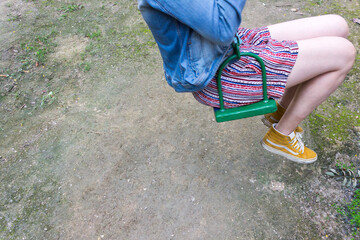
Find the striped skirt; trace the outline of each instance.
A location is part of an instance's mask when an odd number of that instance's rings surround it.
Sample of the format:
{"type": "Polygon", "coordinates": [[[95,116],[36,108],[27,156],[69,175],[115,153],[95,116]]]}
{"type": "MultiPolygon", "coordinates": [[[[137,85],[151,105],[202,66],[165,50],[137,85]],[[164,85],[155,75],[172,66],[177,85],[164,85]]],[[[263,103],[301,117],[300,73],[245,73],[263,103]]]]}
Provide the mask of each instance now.
{"type": "MultiPolygon", "coordinates": [[[[242,41],[240,48],[240,52],[249,52],[254,53],[261,57],[265,64],[267,75],[267,88],[269,97],[274,98],[280,98],[284,92],[287,79],[295,63],[298,53],[298,44],[294,41],[278,41],[271,38],[270,33],[267,27],[253,29],[239,28],[238,33],[242,41]]],[[[254,58],[242,55],[241,59],[227,65],[223,71],[221,77],[225,108],[231,108],[246,105],[257,102],[263,99],[261,68],[259,63],[254,58]]],[[[219,107],[219,101],[216,75],[204,89],[193,93],[194,97],[201,103],[214,107],[219,107]]]]}

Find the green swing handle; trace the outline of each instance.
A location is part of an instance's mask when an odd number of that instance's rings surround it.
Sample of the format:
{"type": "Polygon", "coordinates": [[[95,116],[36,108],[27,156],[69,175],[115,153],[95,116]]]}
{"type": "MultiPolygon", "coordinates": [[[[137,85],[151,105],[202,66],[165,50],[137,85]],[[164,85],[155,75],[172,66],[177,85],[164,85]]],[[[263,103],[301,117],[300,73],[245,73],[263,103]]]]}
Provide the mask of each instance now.
{"type": "Polygon", "coordinates": [[[237,33],[232,44],[232,46],[234,50],[234,54],[229,57],[220,65],[217,76],[217,83],[219,99],[220,107],[220,111],[224,109],[224,104],[222,88],[221,81],[221,77],[223,70],[228,63],[234,60],[238,60],[243,56],[249,56],[254,58],[260,63],[262,74],[263,96],[263,97],[265,104],[268,100],[269,102],[267,91],[267,85],[266,70],[264,62],[259,56],[253,53],[241,53],[240,50],[240,45],[241,41],[238,35],[237,33]]]}

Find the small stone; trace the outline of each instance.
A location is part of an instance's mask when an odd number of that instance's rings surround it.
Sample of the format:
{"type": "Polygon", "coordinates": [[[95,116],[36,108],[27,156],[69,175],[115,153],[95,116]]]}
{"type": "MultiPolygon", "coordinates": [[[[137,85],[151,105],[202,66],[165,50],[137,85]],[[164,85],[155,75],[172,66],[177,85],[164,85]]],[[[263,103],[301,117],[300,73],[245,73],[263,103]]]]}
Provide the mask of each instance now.
{"type": "Polygon", "coordinates": [[[285,187],[284,183],[275,181],[272,181],[270,185],[270,189],[274,191],[283,191],[285,187]]]}
{"type": "Polygon", "coordinates": [[[291,12],[297,12],[298,10],[299,9],[293,8],[291,8],[291,12]]]}

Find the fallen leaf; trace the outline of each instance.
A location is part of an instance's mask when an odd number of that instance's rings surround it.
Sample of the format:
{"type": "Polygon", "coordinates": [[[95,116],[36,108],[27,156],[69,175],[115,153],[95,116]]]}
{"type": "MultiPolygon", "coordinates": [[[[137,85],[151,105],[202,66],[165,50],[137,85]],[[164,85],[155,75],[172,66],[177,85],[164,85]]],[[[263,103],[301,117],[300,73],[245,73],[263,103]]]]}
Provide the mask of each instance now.
{"type": "Polygon", "coordinates": [[[355,23],[360,24],[360,19],[358,18],[354,18],[352,21],[355,23]]]}

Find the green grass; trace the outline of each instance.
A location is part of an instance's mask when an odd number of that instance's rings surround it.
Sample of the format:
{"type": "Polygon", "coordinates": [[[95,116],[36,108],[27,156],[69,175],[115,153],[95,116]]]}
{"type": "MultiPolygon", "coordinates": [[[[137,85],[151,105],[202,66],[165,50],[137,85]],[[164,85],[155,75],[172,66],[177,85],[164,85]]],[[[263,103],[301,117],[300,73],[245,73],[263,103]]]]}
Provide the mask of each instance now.
{"type": "Polygon", "coordinates": [[[47,105],[51,105],[56,99],[55,95],[51,90],[48,94],[44,95],[43,96],[41,102],[40,106],[41,105],[42,106],[47,105]]]}
{"type": "Polygon", "coordinates": [[[347,203],[337,204],[333,204],[332,206],[339,215],[342,218],[351,225],[352,232],[351,233],[354,238],[351,240],[355,240],[355,237],[360,237],[359,235],[360,221],[360,189],[357,189],[354,193],[354,195],[351,201],[352,202],[347,203]]]}
{"type": "Polygon", "coordinates": [[[51,32],[36,36],[34,38],[23,41],[20,45],[24,53],[21,57],[22,65],[22,70],[24,70],[28,69],[34,65],[42,65],[46,62],[48,54],[52,52],[56,46],[54,42],[54,38],[59,34],[55,31],[51,31],[51,32]]]}
{"type": "Polygon", "coordinates": [[[99,40],[101,36],[102,35],[100,30],[94,32],[87,34],[86,33],[86,37],[87,37],[94,40],[99,40]]]}
{"type": "Polygon", "coordinates": [[[331,97],[328,101],[317,108],[309,117],[309,122],[312,134],[315,138],[318,146],[320,150],[326,151],[332,148],[331,154],[335,151],[341,150],[344,146],[342,143],[346,142],[354,138],[352,129],[360,124],[360,119],[355,117],[359,114],[355,111],[350,109],[348,105],[348,100],[345,95],[340,97],[331,97]]]}
{"type": "MultiPolygon", "coordinates": [[[[360,60],[360,56],[358,55],[355,63],[344,82],[340,87],[328,100],[323,103],[309,116],[308,121],[312,136],[317,146],[316,150],[323,160],[325,164],[335,166],[341,169],[348,169],[354,171],[360,167],[358,158],[359,150],[359,137],[355,127],[360,125],[358,101],[360,101],[359,89],[360,60]],[[336,157],[336,164],[334,159],[337,153],[340,153],[342,157],[340,159],[336,157]]],[[[360,17],[360,9],[358,6],[358,1],[350,1],[334,0],[332,1],[308,0],[304,10],[312,15],[333,14],[338,14],[346,19],[350,28],[350,34],[349,39],[358,50],[360,46],[360,26],[352,22],[352,19],[360,17]]],[[[337,213],[350,224],[353,230],[354,239],[359,239],[360,215],[360,190],[357,189],[350,203],[340,203],[333,206],[337,213]]]]}
{"type": "Polygon", "coordinates": [[[84,71],[86,72],[91,70],[91,64],[88,62],[84,62],[80,64],[80,66],[83,70],[84,71]]]}
{"type": "Polygon", "coordinates": [[[360,189],[359,189],[355,191],[354,197],[350,204],[347,207],[349,211],[350,221],[350,222],[353,226],[353,236],[355,236],[358,234],[360,226],[360,189]]]}
{"type": "MultiPolygon", "coordinates": [[[[351,225],[352,229],[352,233],[351,233],[353,237],[359,237],[360,219],[360,189],[357,189],[354,193],[354,195],[350,203],[340,204],[342,205],[336,204],[333,205],[333,206],[338,214],[347,221],[351,225]]],[[[351,239],[355,240],[355,238],[351,239]]]]}
{"type": "Polygon", "coordinates": [[[19,21],[21,17],[20,15],[14,15],[16,16],[10,15],[9,16],[8,21],[12,22],[13,21],[19,21]]]}
{"type": "Polygon", "coordinates": [[[68,4],[70,5],[63,6],[57,9],[60,14],[61,14],[58,20],[61,21],[67,18],[69,15],[70,14],[83,8],[84,8],[83,5],[79,4],[68,4]]]}
{"type": "Polygon", "coordinates": [[[83,6],[79,4],[69,4],[71,5],[67,5],[60,8],[59,11],[67,13],[69,13],[79,10],[83,8],[83,6]]]}
{"type": "Polygon", "coordinates": [[[350,170],[354,172],[355,172],[356,168],[355,169],[355,164],[353,162],[347,163],[345,163],[339,160],[337,160],[335,165],[336,167],[336,168],[340,169],[344,169],[346,172],[346,170],[350,170]]]}

